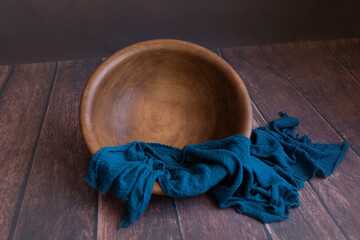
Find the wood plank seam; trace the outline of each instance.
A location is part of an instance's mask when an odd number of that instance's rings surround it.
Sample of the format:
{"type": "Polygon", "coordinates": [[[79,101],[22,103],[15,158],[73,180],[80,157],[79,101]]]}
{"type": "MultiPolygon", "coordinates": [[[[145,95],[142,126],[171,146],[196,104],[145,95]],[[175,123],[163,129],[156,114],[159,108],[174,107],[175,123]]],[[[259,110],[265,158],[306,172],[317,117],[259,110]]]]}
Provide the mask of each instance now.
{"type": "MultiPolygon", "coordinates": [[[[78,117],[78,103],[83,86],[91,72],[98,63],[97,59],[85,61],[59,61],[44,121],[32,166],[14,235],[14,239],[26,239],[30,237],[34,239],[94,239],[93,234],[95,230],[95,192],[84,181],[88,167],[87,163],[90,156],[81,138],[78,117]]],[[[47,82],[50,87],[53,70],[47,78],[47,82]]],[[[46,100],[48,88],[45,96],[46,100]]]]}
{"type": "Polygon", "coordinates": [[[337,55],[336,53],[331,50],[326,41],[323,41],[325,46],[325,47],[337,61],[353,78],[359,85],[360,83],[360,79],[357,78],[348,68],[343,62],[337,55]]]}
{"type": "MultiPolygon", "coordinates": [[[[53,89],[54,84],[57,74],[58,66],[58,62],[56,62],[56,65],[50,88],[46,101],[46,105],[43,112],[38,131],[36,137],[31,155],[28,161],[28,165],[27,166],[23,184],[21,187],[21,190],[17,201],[15,210],[13,218],[11,222],[10,231],[9,230],[8,240],[13,239],[20,212],[24,197],[26,190],[32,167],[34,158],[37,150],[38,144],[43,126],[46,114],[48,110],[48,106],[51,96],[53,89]]],[[[11,72],[12,74],[13,68],[13,67],[12,67],[11,72]]]]}
{"type": "MultiPolygon", "coordinates": [[[[319,115],[330,127],[330,128],[334,130],[337,135],[343,140],[345,139],[341,135],[334,127],[318,110],[308,99],[290,80],[287,75],[282,72],[279,68],[266,54],[261,46],[259,46],[260,49],[265,58],[274,68],[277,72],[293,86],[296,90],[310,105],[319,115]]],[[[335,219],[333,215],[326,205],[322,198],[320,196],[318,192],[314,187],[310,182],[306,182],[311,188],[317,196],[320,202],[324,208],[346,239],[349,239],[347,235],[346,235],[344,231],[339,224],[335,219]]],[[[350,148],[359,156],[357,152],[350,146],[350,148]]]]}
{"type": "MultiPolygon", "coordinates": [[[[263,114],[258,106],[255,102],[256,101],[251,100],[255,109],[254,110],[258,112],[261,118],[264,122],[268,123],[265,119],[263,114]]],[[[269,223],[265,223],[267,224],[263,224],[263,226],[268,238],[271,239],[273,239],[270,233],[270,228],[269,223]]]]}
{"type": "MultiPolygon", "coordinates": [[[[255,102],[251,95],[249,93],[249,96],[253,105],[260,114],[260,115],[265,122],[267,122],[264,117],[264,115],[261,111],[260,109],[255,102]]],[[[269,240],[270,239],[274,239],[271,236],[270,232],[268,228],[267,224],[262,224],[263,227],[266,234],[269,240]]],[[[223,55],[221,49],[218,49],[219,55],[226,61],[227,61],[223,55]]]]}
{"type": "MultiPolygon", "coordinates": [[[[302,217],[302,218],[306,219],[306,216],[302,213],[304,212],[300,211],[299,212],[302,217]]],[[[316,236],[316,234],[313,228],[310,228],[310,230],[313,234],[313,236],[316,236]]],[[[344,237],[344,238],[348,240],[348,239],[342,232],[340,228],[339,228],[344,237]]],[[[336,222],[333,220],[335,224],[336,226],[336,222]]],[[[306,181],[305,184],[307,183],[306,181]]],[[[327,212],[327,209],[326,210],[327,212]]]]}
{"type": "MultiPolygon", "coordinates": [[[[180,233],[180,240],[183,240],[184,238],[184,234],[183,229],[181,225],[180,217],[176,203],[176,199],[172,198],[171,199],[171,200],[175,209],[176,215],[175,217],[176,223],[180,233]]],[[[94,233],[95,238],[98,239],[99,239],[98,235],[99,221],[99,215],[98,217],[99,211],[99,198],[101,198],[102,194],[99,192],[100,193],[96,194],[96,210],[95,208],[96,214],[96,230],[94,233]]],[[[101,61],[103,61],[107,59],[110,55],[109,56],[103,57],[102,56],[101,61]]],[[[115,51],[110,51],[113,52],[115,51]]],[[[120,229],[119,231],[121,231],[120,229]]]]}
{"type": "Polygon", "coordinates": [[[180,239],[182,240],[184,239],[184,235],[183,230],[180,219],[180,216],[179,216],[177,204],[175,199],[173,199],[173,203],[176,211],[176,218],[177,224],[179,228],[180,232],[180,239]]]}
{"type": "MultiPolygon", "coordinates": [[[[263,113],[261,112],[259,107],[257,105],[253,99],[250,94],[249,95],[251,102],[256,109],[256,111],[258,111],[259,112],[261,117],[264,121],[265,122],[267,122],[264,117],[263,113]]],[[[274,239],[271,236],[271,235],[267,226],[267,224],[262,224],[263,227],[266,234],[269,240],[270,239],[274,239]]],[[[227,61],[223,55],[221,49],[216,49],[218,50],[218,54],[226,61],[227,61]]]]}
{"type": "Polygon", "coordinates": [[[349,239],[349,237],[348,237],[335,219],[329,208],[328,208],[326,204],[314,186],[311,182],[312,181],[308,181],[307,184],[311,185],[310,186],[313,190],[316,195],[323,206],[329,214],[330,216],[338,227],[346,239],[349,239]]]}
{"type": "MultiPolygon", "coordinates": [[[[264,113],[261,113],[260,109],[255,102],[252,103],[255,105],[253,105],[255,109],[254,110],[258,112],[261,118],[261,120],[267,123],[268,123],[265,118],[263,114],[264,113]]],[[[267,234],[269,238],[270,239],[274,239],[271,236],[270,231],[271,233],[271,229],[270,224],[272,223],[268,223],[264,224],[264,229],[265,229],[267,234]]],[[[319,199],[320,203],[325,207],[326,211],[329,212],[329,209],[325,206],[324,205],[324,202],[319,197],[318,193],[316,191],[315,193],[316,195],[319,199]]],[[[310,186],[310,182],[305,182],[305,185],[309,185],[310,188],[313,188],[311,184],[310,186]]],[[[303,211],[299,211],[300,214],[306,219],[302,212],[303,211]]],[[[336,224],[333,218],[332,218],[335,224],[336,224]]],[[[339,227],[340,231],[342,230],[339,227]]],[[[344,237],[346,238],[345,234],[344,237]]]]}
{"type": "MultiPolygon", "coordinates": [[[[262,120],[267,123],[268,123],[265,118],[263,114],[261,113],[260,109],[255,102],[253,102],[255,110],[256,111],[260,114],[261,120],[262,120]]],[[[318,193],[315,191],[314,191],[320,202],[323,205],[327,212],[331,212],[330,211],[325,205],[323,201],[320,197],[318,193]]],[[[268,231],[265,232],[268,233],[269,233],[269,238],[272,239],[271,234],[270,236],[271,229],[270,224],[272,223],[269,223],[265,224],[265,226],[268,231]]],[[[314,190],[314,188],[310,181],[306,181],[305,184],[306,185],[310,185],[308,186],[314,190]]],[[[302,212],[303,211],[299,211],[300,214],[306,219],[302,212]]],[[[337,224],[336,223],[333,217],[330,215],[332,218],[335,224],[337,224]]],[[[346,237],[343,232],[344,237],[346,238],[346,237]]],[[[340,231],[342,230],[339,227],[340,231]]]]}
{"type": "MultiPolygon", "coordinates": [[[[250,94],[249,95],[251,102],[252,104],[253,102],[253,106],[255,106],[257,111],[259,112],[261,116],[265,123],[266,121],[266,123],[269,122],[265,120],[264,115],[261,111],[260,109],[250,94]]],[[[228,62],[226,58],[223,55],[221,49],[218,49],[219,55],[227,62],[228,62]]]]}
{"type": "MultiPolygon", "coordinates": [[[[251,99],[252,102],[255,109],[259,114],[261,118],[264,122],[269,123],[265,120],[264,115],[261,111],[257,104],[251,99]]],[[[265,223],[267,224],[263,224],[264,229],[267,235],[268,239],[273,239],[270,233],[270,228],[269,223],[265,223]]]]}
{"type": "MultiPolygon", "coordinates": [[[[295,85],[286,74],[282,72],[278,66],[268,57],[261,46],[259,46],[260,49],[266,60],[274,67],[276,71],[288,81],[296,90],[312,107],[319,115],[334,131],[342,140],[343,142],[345,139],[339,131],[334,127],[332,123],[328,121],[325,117],[314,105],[295,85]]],[[[359,152],[350,145],[349,148],[354,151],[356,155],[360,157],[360,152],[359,152]]]]}
{"type": "Polygon", "coordinates": [[[10,70],[7,77],[2,86],[0,86],[0,97],[1,97],[8,83],[10,78],[11,78],[12,75],[14,70],[14,66],[12,64],[10,67],[10,70]]]}
{"type": "Polygon", "coordinates": [[[94,233],[93,239],[96,240],[98,239],[98,229],[99,221],[98,223],[99,216],[98,218],[99,210],[99,193],[98,193],[96,194],[95,195],[95,199],[96,197],[95,202],[96,200],[95,207],[95,222],[94,231],[93,229],[94,233]]]}

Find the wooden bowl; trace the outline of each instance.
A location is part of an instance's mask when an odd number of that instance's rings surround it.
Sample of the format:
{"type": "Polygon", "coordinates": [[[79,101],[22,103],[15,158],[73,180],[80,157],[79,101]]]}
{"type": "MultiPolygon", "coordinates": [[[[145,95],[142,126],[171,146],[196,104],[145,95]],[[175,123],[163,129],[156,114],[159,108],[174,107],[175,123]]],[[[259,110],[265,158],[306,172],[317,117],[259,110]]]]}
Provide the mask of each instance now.
{"type": "MultiPolygon", "coordinates": [[[[252,129],[252,112],[250,100],[246,89],[241,79],[228,63],[214,53],[198,45],[184,41],[163,39],[147,41],[135,44],[118,51],[100,64],[90,77],[83,90],[80,106],[80,125],[83,138],[89,151],[94,155],[101,147],[122,145],[133,141],[156,142],[181,148],[189,144],[197,144],[213,139],[221,139],[239,133],[249,137],[252,129]]],[[[157,182],[152,191],[156,194],[164,194],[157,182]]]]}

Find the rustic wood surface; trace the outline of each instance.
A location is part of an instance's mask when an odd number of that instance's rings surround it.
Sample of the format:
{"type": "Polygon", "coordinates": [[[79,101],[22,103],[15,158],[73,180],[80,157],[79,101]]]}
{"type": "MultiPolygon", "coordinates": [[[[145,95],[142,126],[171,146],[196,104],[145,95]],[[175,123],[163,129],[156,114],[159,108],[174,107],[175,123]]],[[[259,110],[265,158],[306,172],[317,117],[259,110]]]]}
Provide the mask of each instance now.
{"type": "Polygon", "coordinates": [[[30,172],[29,171],[33,161],[35,149],[36,149],[40,131],[45,113],[52,84],[56,70],[56,63],[44,63],[42,64],[30,64],[14,66],[12,72],[8,72],[8,68],[1,68],[0,70],[6,70],[0,76],[8,75],[7,80],[3,82],[0,100],[0,201],[0,239],[6,239],[7,236],[12,236],[14,230],[24,194],[26,186],[26,182],[30,172]]]}
{"type": "Polygon", "coordinates": [[[360,50],[359,52],[360,44],[360,39],[358,38],[353,38],[351,39],[331,40],[325,41],[326,45],[334,56],[334,57],[338,59],[350,73],[351,74],[356,78],[359,83],[360,81],[360,50]]]}
{"type": "Polygon", "coordinates": [[[10,77],[12,74],[13,67],[11,66],[0,66],[0,96],[2,92],[6,85],[5,83],[10,79],[10,77]]]}
{"type": "MultiPolygon", "coordinates": [[[[304,98],[296,91],[288,81],[282,77],[264,57],[259,47],[245,47],[233,49],[223,49],[222,52],[225,59],[237,70],[247,86],[249,93],[259,110],[267,121],[276,118],[280,110],[287,112],[291,115],[299,118],[301,122],[299,129],[301,131],[303,126],[309,126],[309,130],[302,133],[313,131],[311,127],[322,119],[311,119],[306,107],[306,104],[311,111],[311,105],[302,99],[304,98]]],[[[299,192],[300,196],[301,205],[298,209],[293,209],[292,213],[287,221],[271,224],[266,224],[269,231],[278,238],[288,229],[293,229],[287,233],[290,239],[297,238],[295,239],[303,238],[308,239],[324,237],[326,239],[333,236],[339,239],[343,238],[341,231],[335,224],[323,205],[309,185],[305,183],[305,187],[299,192]]]]}
{"type": "Polygon", "coordinates": [[[54,85],[39,140],[23,200],[14,235],[14,239],[90,239],[94,237],[96,228],[96,195],[95,191],[87,187],[83,180],[86,176],[89,158],[90,156],[83,143],[78,126],[78,116],[77,109],[81,91],[87,79],[100,60],[89,60],[87,61],[68,61],[59,63],[54,85]]]}
{"type": "Polygon", "coordinates": [[[251,104],[245,87],[238,75],[226,61],[211,51],[193,43],[177,40],[162,39],[147,41],[135,44],[115,53],[105,60],[101,65],[92,75],[85,87],[80,104],[80,125],[84,140],[90,152],[94,154],[103,147],[122,145],[134,141],[155,142],[181,148],[190,144],[198,144],[213,139],[221,139],[237,133],[250,137],[252,128],[251,123],[251,104]]]}
{"type": "Polygon", "coordinates": [[[333,175],[325,179],[316,178],[306,183],[304,188],[299,191],[301,206],[291,210],[289,219],[281,222],[266,224],[237,213],[232,209],[219,209],[210,194],[189,198],[174,199],[164,196],[153,196],[147,209],[137,222],[125,229],[117,230],[124,203],[110,194],[103,196],[91,189],[83,180],[86,175],[90,156],[81,138],[78,121],[78,110],[80,95],[87,78],[101,61],[96,59],[8,66],[0,66],[0,212],[0,239],[360,239],[360,233],[360,138],[360,39],[334,40],[219,49],[219,54],[232,65],[242,78],[249,92],[252,102],[254,115],[253,126],[257,127],[277,118],[280,110],[300,119],[299,134],[311,133],[314,142],[340,142],[346,137],[351,145],[348,154],[333,175]]]}

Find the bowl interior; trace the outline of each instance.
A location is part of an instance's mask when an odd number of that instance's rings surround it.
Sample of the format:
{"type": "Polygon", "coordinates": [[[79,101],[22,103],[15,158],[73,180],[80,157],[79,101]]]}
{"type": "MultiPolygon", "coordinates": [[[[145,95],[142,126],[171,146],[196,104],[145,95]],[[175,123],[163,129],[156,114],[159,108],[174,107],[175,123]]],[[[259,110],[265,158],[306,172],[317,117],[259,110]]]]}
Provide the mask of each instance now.
{"type": "Polygon", "coordinates": [[[179,48],[164,48],[158,49],[148,49],[123,56],[102,69],[101,79],[97,81],[96,87],[86,101],[86,115],[89,138],[87,144],[93,154],[102,147],[121,145],[134,141],[157,142],[181,148],[186,145],[201,143],[211,139],[220,139],[236,133],[244,133],[244,124],[248,121],[249,115],[247,91],[242,95],[236,80],[230,78],[229,73],[213,61],[209,61],[209,57],[179,48]]]}

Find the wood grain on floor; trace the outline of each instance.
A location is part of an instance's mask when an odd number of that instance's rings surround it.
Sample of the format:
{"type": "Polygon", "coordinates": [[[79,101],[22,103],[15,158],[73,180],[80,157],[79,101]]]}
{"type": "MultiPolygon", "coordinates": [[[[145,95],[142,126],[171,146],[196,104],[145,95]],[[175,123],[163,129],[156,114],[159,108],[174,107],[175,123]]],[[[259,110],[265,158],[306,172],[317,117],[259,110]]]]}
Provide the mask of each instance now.
{"type": "Polygon", "coordinates": [[[357,80],[360,84],[360,50],[359,52],[360,46],[360,38],[354,38],[350,39],[330,40],[324,42],[336,59],[337,58],[344,66],[357,80]]]}
{"type": "Polygon", "coordinates": [[[360,84],[338,61],[325,46],[324,42],[305,42],[303,43],[281,44],[263,46],[264,52],[272,62],[286,77],[289,81],[314,107],[341,136],[347,138],[356,152],[360,154],[360,118],[358,114],[360,107],[360,84]]]}
{"type": "Polygon", "coordinates": [[[126,228],[119,230],[117,228],[119,224],[124,203],[117,199],[111,194],[99,196],[98,232],[98,239],[174,239],[181,239],[181,233],[177,217],[177,214],[173,199],[166,196],[152,196],[151,200],[144,214],[133,224],[126,228]]]}
{"type": "Polygon", "coordinates": [[[90,156],[81,138],[78,120],[78,108],[80,96],[87,79],[100,61],[96,59],[9,66],[0,66],[0,200],[0,239],[192,239],[360,239],[360,156],[360,38],[230,48],[220,49],[221,56],[232,65],[242,78],[250,94],[254,111],[254,128],[279,117],[278,112],[283,111],[300,119],[299,135],[311,133],[314,142],[328,143],[332,142],[341,143],[346,137],[352,145],[348,153],[333,175],[325,179],[316,178],[307,183],[299,192],[301,207],[291,209],[289,218],[281,222],[266,224],[237,213],[232,209],[220,209],[209,194],[188,198],[174,199],[162,196],[153,196],[145,213],[131,227],[117,230],[124,204],[110,193],[104,196],[99,194],[83,181],[87,172],[90,156]]]}
{"type": "Polygon", "coordinates": [[[100,62],[99,60],[88,60],[84,61],[70,61],[60,62],[50,100],[41,132],[39,142],[31,169],[30,175],[14,235],[14,239],[94,239],[96,218],[96,194],[94,190],[88,187],[83,180],[86,176],[90,156],[85,147],[80,134],[78,116],[77,112],[82,89],[91,73],[100,62]]]}
{"type": "Polygon", "coordinates": [[[11,74],[10,68],[1,68],[1,79],[9,78],[7,81],[2,81],[0,101],[0,198],[1,202],[0,207],[0,239],[5,239],[12,234],[17,221],[17,217],[26,186],[25,184],[29,174],[28,170],[32,163],[34,155],[34,148],[36,148],[38,139],[38,134],[42,126],[42,120],[44,115],[56,70],[56,63],[44,63],[42,64],[33,64],[19,65],[15,66],[11,74]]]}
{"type": "Polygon", "coordinates": [[[7,81],[9,80],[12,73],[13,68],[11,67],[13,66],[0,66],[0,97],[2,92],[5,87],[7,81]]]}
{"type": "MultiPolygon", "coordinates": [[[[318,112],[314,107],[293,85],[272,63],[270,60],[259,47],[244,47],[233,49],[223,49],[223,55],[238,72],[244,81],[249,91],[250,95],[267,121],[274,119],[280,110],[288,112],[291,116],[295,116],[300,119],[299,132],[303,134],[312,132],[311,138],[316,142],[336,142],[340,143],[342,139],[336,132],[318,112]]],[[[291,235],[298,230],[298,237],[305,237],[309,234],[308,238],[311,239],[315,233],[331,234],[327,237],[335,237],[333,230],[338,229],[337,233],[342,232],[346,237],[354,239],[360,235],[360,228],[348,227],[354,224],[358,226],[360,225],[359,211],[353,211],[358,205],[357,200],[352,202],[351,207],[348,205],[337,196],[333,198],[322,191],[318,190],[321,186],[321,182],[334,180],[337,173],[343,176],[337,180],[337,184],[333,186],[326,191],[340,192],[342,196],[348,196],[349,199],[354,199],[353,197],[360,194],[360,188],[358,184],[360,176],[356,174],[360,169],[358,168],[360,160],[358,156],[350,149],[348,154],[343,162],[353,162],[352,168],[345,170],[345,164],[340,164],[334,175],[324,180],[311,182],[300,191],[300,197],[308,189],[315,192],[307,195],[317,199],[318,195],[323,196],[316,202],[321,205],[315,209],[318,214],[313,214],[313,219],[303,213],[301,215],[306,216],[306,221],[300,223],[296,221],[292,228],[291,235]],[[318,217],[320,207],[327,212],[321,214],[321,218],[318,217]],[[300,228],[307,224],[314,233],[305,229],[300,228]],[[349,176],[348,171],[352,172],[348,178],[344,176],[349,176]],[[328,219],[322,219],[327,215],[328,219]],[[331,224],[334,221],[336,225],[331,224]],[[345,215],[347,218],[344,222],[345,215]]],[[[292,217],[290,216],[289,221],[285,221],[280,223],[268,224],[269,227],[274,228],[282,227],[278,230],[283,233],[292,217]]],[[[309,203],[310,199],[303,199],[299,208],[300,211],[306,211],[311,214],[314,210],[310,208],[305,208],[303,202],[309,203]]],[[[298,66],[299,75],[311,75],[300,65],[292,65],[294,69],[298,66]]],[[[336,84],[329,81],[327,87],[336,88],[336,84]]],[[[314,91],[319,91],[320,86],[316,86],[314,91]]],[[[359,117],[359,113],[354,113],[354,115],[359,117]]],[[[297,212],[294,208],[293,213],[297,212]]]]}

